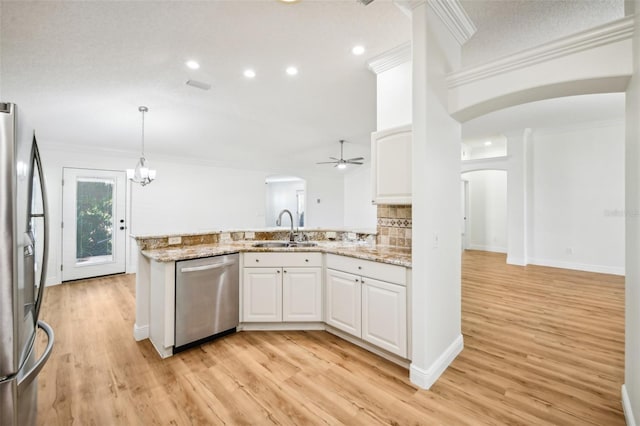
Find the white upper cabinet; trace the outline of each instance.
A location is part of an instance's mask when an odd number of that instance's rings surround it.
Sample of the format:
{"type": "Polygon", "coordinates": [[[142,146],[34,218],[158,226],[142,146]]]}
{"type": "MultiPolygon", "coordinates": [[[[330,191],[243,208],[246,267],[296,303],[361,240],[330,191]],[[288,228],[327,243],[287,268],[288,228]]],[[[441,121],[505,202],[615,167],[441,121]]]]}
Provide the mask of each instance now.
{"type": "Polygon", "coordinates": [[[372,171],[372,184],[373,204],[411,204],[412,196],[412,125],[405,125],[372,133],[371,145],[372,171]]]}

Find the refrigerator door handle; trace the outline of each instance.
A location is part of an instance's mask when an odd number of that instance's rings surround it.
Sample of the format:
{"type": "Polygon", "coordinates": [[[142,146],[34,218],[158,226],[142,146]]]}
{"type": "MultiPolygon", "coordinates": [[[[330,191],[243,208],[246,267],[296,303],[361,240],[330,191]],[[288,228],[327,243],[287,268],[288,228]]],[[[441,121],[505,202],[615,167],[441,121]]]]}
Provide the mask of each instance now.
{"type": "Polygon", "coordinates": [[[34,380],[46,363],[51,353],[54,343],[54,333],[52,328],[44,321],[38,321],[37,325],[47,334],[48,340],[47,345],[44,352],[33,367],[24,376],[17,384],[18,390],[18,395],[34,380]]]}
{"type": "MultiPolygon", "coordinates": [[[[33,137],[34,149],[34,158],[33,160],[38,169],[38,174],[43,205],[42,208],[43,226],[44,230],[43,235],[43,258],[41,268],[40,284],[38,290],[38,294],[35,309],[35,319],[39,318],[39,314],[40,308],[43,302],[43,293],[46,281],[48,261],[48,250],[49,230],[48,215],[47,196],[43,170],[40,155],[35,136],[35,133],[33,137]]],[[[37,325],[40,326],[40,320],[37,325]]]]}

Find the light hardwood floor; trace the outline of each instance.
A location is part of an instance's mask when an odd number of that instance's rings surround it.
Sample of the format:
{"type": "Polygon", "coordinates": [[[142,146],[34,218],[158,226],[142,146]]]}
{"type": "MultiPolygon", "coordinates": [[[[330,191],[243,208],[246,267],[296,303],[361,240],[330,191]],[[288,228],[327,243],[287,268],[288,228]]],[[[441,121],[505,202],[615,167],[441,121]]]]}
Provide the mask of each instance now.
{"type": "Polygon", "coordinates": [[[623,425],[624,421],[620,400],[624,361],[624,281],[622,277],[532,266],[522,267],[505,265],[504,255],[467,251],[463,257],[462,320],[465,348],[430,391],[419,390],[408,381],[408,371],[325,332],[241,332],[161,361],[148,341],[135,342],[131,336],[134,319],[134,276],[120,276],[88,280],[47,289],[42,315],[56,332],[56,347],[39,380],[39,423],[45,425],[85,425],[294,424],[403,425],[422,424],[623,425]]]}

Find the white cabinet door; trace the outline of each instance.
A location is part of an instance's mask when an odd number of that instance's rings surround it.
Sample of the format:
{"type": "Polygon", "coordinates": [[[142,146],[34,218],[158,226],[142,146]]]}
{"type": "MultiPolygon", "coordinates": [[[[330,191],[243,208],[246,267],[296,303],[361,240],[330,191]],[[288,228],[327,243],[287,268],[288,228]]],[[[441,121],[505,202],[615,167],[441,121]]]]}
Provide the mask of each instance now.
{"type": "Polygon", "coordinates": [[[361,338],[361,285],[359,276],[354,275],[330,269],[327,269],[326,276],[326,323],[336,328],[351,334],[357,337],[361,338]]]}
{"type": "Polygon", "coordinates": [[[372,196],[375,204],[411,204],[412,194],[412,126],[408,125],[372,133],[371,143],[372,159],[372,196]]]}
{"type": "Polygon", "coordinates": [[[281,268],[245,268],[243,280],[243,302],[244,312],[243,317],[245,322],[277,322],[282,321],[282,272],[281,268]]]}
{"type": "Polygon", "coordinates": [[[407,357],[407,335],[406,292],[405,287],[368,278],[362,278],[362,338],[373,344],[405,358],[407,357]]]}
{"type": "Polygon", "coordinates": [[[283,321],[300,322],[309,322],[322,321],[322,301],[321,268],[289,268],[285,267],[283,270],[283,321]]]}

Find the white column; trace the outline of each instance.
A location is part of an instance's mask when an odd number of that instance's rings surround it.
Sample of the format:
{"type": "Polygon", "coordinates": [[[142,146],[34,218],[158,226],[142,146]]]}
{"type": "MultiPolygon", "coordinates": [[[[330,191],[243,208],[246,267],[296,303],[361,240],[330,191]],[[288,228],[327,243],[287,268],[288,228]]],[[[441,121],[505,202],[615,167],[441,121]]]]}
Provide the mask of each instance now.
{"type": "Polygon", "coordinates": [[[507,263],[517,265],[527,265],[527,236],[529,231],[528,222],[528,187],[530,183],[528,166],[527,162],[530,157],[530,140],[531,128],[519,132],[506,135],[507,139],[507,151],[509,158],[507,172],[507,263]]]}
{"type": "Polygon", "coordinates": [[[460,59],[460,47],[425,2],[412,8],[412,51],[413,63],[412,78],[413,94],[412,109],[413,131],[413,195],[412,348],[410,380],[422,388],[429,388],[437,379],[462,349],[461,319],[460,208],[460,159],[461,125],[448,115],[445,78],[447,72],[458,67],[460,59]]]}
{"type": "Polygon", "coordinates": [[[640,425],[640,260],[640,119],[640,53],[640,2],[636,0],[635,4],[627,1],[626,6],[632,9],[635,5],[636,16],[633,41],[634,62],[634,73],[626,92],[626,139],[625,166],[626,238],[626,276],[625,287],[626,291],[625,350],[625,383],[622,388],[622,399],[628,425],[640,425]]]}

